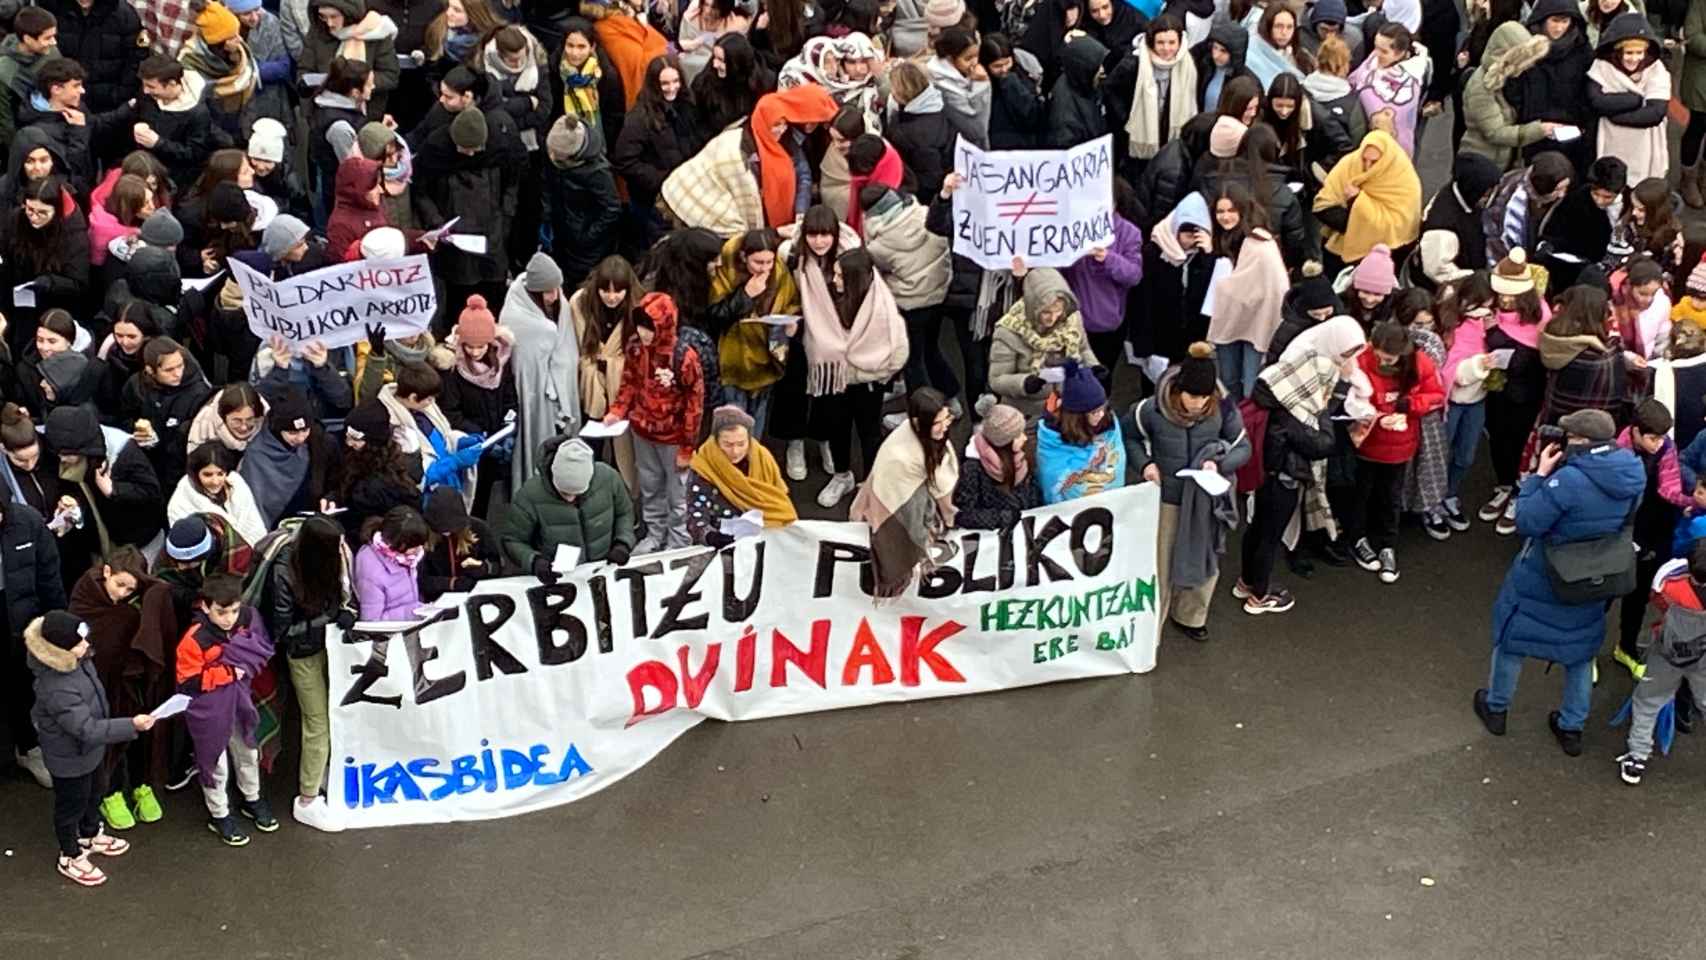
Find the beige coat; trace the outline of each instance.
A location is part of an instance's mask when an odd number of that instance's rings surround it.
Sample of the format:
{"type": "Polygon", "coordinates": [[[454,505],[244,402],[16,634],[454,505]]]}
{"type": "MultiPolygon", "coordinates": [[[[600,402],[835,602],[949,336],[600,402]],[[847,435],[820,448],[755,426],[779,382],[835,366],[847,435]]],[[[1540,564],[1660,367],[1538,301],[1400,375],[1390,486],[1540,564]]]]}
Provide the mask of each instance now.
{"type": "MultiPolygon", "coordinates": [[[[589,356],[583,351],[579,358],[579,386],[582,415],[585,423],[599,420],[606,414],[619,393],[624,366],[622,331],[617,328],[606,338],[595,356],[589,356]]],[[[635,468],[631,433],[622,433],[609,444],[617,468],[630,490],[637,496],[638,480],[635,468]]],[[[569,309],[577,342],[584,342],[584,335],[593,320],[585,311],[585,290],[576,290],[569,300],[569,309]]]]}
{"type": "Polygon", "coordinates": [[[880,215],[865,214],[863,225],[866,247],[901,309],[911,310],[935,306],[944,302],[951,277],[952,265],[947,239],[931,232],[926,228],[927,208],[908,196],[901,205],[880,215]]]}

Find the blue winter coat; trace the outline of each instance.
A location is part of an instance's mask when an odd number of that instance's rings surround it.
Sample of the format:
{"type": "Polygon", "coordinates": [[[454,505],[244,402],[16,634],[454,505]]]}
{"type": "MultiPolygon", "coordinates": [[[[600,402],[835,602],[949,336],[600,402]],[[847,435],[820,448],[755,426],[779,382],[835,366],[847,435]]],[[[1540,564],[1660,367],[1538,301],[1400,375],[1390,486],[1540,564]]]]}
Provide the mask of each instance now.
{"type": "Polygon", "coordinates": [[[1606,605],[1600,601],[1568,606],[1557,599],[1547,574],[1543,545],[1592,539],[1615,532],[1629,519],[1645,487],[1645,471],[1636,455],[1609,442],[1573,454],[1548,477],[1529,477],[1522,485],[1516,509],[1517,533],[1526,541],[1507,574],[1493,608],[1492,637],[1494,645],[1508,653],[1569,665],[1585,662],[1598,653],[1604,639],[1606,605]]]}

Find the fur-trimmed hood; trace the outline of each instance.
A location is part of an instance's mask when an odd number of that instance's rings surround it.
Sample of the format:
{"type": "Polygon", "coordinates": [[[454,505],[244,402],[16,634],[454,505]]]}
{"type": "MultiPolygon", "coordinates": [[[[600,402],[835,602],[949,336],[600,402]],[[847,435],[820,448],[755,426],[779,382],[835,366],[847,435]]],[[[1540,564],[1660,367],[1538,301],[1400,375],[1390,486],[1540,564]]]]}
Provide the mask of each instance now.
{"type": "Polygon", "coordinates": [[[33,661],[32,666],[57,673],[68,674],[74,671],[77,667],[79,659],[69,651],[62,649],[47,641],[43,633],[43,617],[37,617],[29,623],[24,632],[25,647],[33,661]]]}
{"type": "Polygon", "coordinates": [[[1485,49],[1481,69],[1483,81],[1488,90],[1499,93],[1508,81],[1522,74],[1543,60],[1550,50],[1551,41],[1542,34],[1532,34],[1520,24],[1512,21],[1502,24],[1492,32],[1485,49]]]}

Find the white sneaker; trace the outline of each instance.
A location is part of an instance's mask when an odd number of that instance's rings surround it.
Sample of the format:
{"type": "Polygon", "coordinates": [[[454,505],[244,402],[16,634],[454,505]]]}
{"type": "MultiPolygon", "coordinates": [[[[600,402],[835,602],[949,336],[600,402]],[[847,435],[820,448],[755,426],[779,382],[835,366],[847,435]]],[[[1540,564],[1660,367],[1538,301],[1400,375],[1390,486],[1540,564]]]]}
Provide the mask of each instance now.
{"type": "Polygon", "coordinates": [[[882,416],[882,427],[885,432],[892,432],[907,422],[907,415],[903,413],[893,413],[882,416]]]}
{"type": "Polygon", "coordinates": [[[830,443],[827,441],[820,441],[819,445],[821,462],[824,472],[833,476],[836,472],[834,460],[830,443]]]}
{"type": "Polygon", "coordinates": [[[131,846],[129,842],[122,838],[110,835],[102,828],[94,838],[79,838],[79,844],[86,856],[91,853],[112,857],[121,856],[128,852],[131,846]]]}
{"type": "Polygon", "coordinates": [[[28,771],[42,788],[52,789],[53,785],[52,777],[45,765],[41,748],[38,746],[26,752],[15,753],[15,759],[19,766],[28,771]]]}
{"type": "Polygon", "coordinates": [[[832,508],[854,490],[856,484],[852,472],[834,473],[818,496],[817,501],[820,506],[826,508],[832,508]]]}
{"type": "Polygon", "coordinates": [[[106,875],[89,861],[86,854],[73,859],[61,855],[58,859],[58,872],[79,885],[86,886],[97,886],[105,883],[107,879],[106,875]]]}
{"type": "Polygon", "coordinates": [[[330,833],[340,832],[345,828],[340,819],[324,797],[317,796],[307,804],[302,803],[300,796],[292,805],[293,815],[297,822],[317,830],[330,833]]]}
{"type": "Polygon", "coordinates": [[[807,476],[807,467],[805,461],[804,444],[803,440],[790,440],[787,444],[785,455],[787,477],[795,481],[804,481],[807,476]]]}

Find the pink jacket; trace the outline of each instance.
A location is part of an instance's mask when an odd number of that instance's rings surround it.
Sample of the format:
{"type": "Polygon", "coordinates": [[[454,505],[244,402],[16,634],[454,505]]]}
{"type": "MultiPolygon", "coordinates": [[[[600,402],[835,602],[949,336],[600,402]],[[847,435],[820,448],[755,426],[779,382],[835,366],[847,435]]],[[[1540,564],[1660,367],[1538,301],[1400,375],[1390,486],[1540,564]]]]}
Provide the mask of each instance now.
{"type": "MultiPolygon", "coordinates": [[[[1666,437],[1658,454],[1658,491],[1665,501],[1677,507],[1686,509],[1693,506],[1692,493],[1683,489],[1680,465],[1674,442],[1670,437],[1666,437]]],[[[1632,427],[1625,427],[1617,438],[1617,443],[1621,448],[1633,450],[1632,427]]]]}

